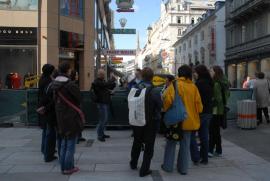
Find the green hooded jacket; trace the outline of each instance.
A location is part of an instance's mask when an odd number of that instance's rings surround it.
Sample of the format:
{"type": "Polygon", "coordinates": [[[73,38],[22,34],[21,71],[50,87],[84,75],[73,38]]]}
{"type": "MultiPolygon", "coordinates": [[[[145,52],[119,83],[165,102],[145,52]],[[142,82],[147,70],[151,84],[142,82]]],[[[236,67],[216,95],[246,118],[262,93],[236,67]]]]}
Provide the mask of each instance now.
{"type": "Polygon", "coordinates": [[[225,108],[227,104],[228,99],[230,96],[229,86],[229,82],[225,76],[221,81],[214,81],[214,87],[213,102],[214,106],[213,107],[213,114],[216,115],[223,115],[224,113],[225,108]],[[223,98],[222,92],[224,92],[225,97],[225,101],[223,98]],[[224,100],[225,102],[225,106],[224,104],[224,100]]]}

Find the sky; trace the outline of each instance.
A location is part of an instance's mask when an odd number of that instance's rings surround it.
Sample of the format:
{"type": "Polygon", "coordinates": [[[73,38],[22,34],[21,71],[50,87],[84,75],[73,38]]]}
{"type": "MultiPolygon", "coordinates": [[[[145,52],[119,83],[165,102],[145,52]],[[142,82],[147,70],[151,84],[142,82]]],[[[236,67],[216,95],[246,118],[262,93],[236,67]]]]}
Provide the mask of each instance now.
{"type": "MultiPolygon", "coordinates": [[[[147,34],[147,30],[146,32],[147,27],[159,19],[160,15],[160,5],[162,1],[163,0],[134,0],[134,6],[135,12],[133,13],[120,13],[116,12],[117,7],[115,1],[117,0],[112,0],[111,5],[112,10],[116,11],[115,12],[114,16],[115,28],[119,28],[121,27],[119,21],[122,18],[126,18],[127,20],[126,28],[136,29],[137,33],[139,32],[140,36],[140,47],[143,48],[146,42],[147,34]]],[[[137,47],[137,35],[114,35],[114,37],[116,49],[136,49],[137,47]]]]}

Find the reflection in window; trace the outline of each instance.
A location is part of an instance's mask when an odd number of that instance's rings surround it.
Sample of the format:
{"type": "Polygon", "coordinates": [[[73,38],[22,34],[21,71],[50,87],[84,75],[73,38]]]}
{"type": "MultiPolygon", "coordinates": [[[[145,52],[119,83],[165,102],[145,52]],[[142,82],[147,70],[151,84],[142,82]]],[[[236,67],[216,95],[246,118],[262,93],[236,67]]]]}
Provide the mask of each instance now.
{"type": "Polygon", "coordinates": [[[66,16],[76,17],[79,18],[83,18],[83,12],[84,12],[83,10],[84,0],[60,0],[60,7],[61,15],[66,16]]]}
{"type": "Polygon", "coordinates": [[[38,0],[0,0],[0,10],[22,10],[27,11],[25,10],[33,11],[38,10],[38,0]]]}

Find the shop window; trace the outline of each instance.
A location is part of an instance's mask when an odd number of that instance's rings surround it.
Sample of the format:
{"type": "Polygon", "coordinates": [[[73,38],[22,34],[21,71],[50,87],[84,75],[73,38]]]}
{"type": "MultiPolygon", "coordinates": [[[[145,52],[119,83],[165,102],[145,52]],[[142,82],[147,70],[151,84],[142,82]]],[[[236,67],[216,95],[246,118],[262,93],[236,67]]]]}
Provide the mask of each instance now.
{"type": "Polygon", "coordinates": [[[84,12],[84,0],[60,0],[60,14],[63,16],[68,16],[73,17],[80,18],[82,19],[84,15],[83,16],[84,12]]]}
{"type": "Polygon", "coordinates": [[[251,61],[253,62],[249,62],[248,65],[248,75],[246,75],[252,78],[256,78],[255,77],[256,72],[258,72],[258,63],[260,62],[256,61],[251,61]]]}
{"type": "Polygon", "coordinates": [[[40,0],[0,0],[0,10],[14,10],[18,11],[16,10],[29,11],[37,11],[38,9],[38,1],[40,0]]]}
{"type": "Polygon", "coordinates": [[[242,86],[246,76],[246,63],[241,63],[237,65],[237,88],[242,88],[242,86]]]}
{"type": "Polygon", "coordinates": [[[228,66],[228,79],[232,87],[235,88],[236,86],[236,79],[237,81],[236,72],[236,65],[234,64],[232,64],[228,66]]]}
{"type": "Polygon", "coordinates": [[[270,58],[265,58],[267,59],[263,59],[261,62],[261,71],[265,73],[266,79],[267,77],[269,81],[270,79],[270,58]]]}

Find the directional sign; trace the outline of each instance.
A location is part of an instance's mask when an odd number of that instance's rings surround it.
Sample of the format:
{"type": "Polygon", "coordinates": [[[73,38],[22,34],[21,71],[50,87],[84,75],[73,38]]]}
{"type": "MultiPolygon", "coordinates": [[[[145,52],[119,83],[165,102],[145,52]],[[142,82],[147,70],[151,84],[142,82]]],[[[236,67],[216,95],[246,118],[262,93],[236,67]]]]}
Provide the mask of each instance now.
{"type": "Polygon", "coordinates": [[[136,29],[112,29],[112,34],[136,34],[136,29]]]}
{"type": "Polygon", "coordinates": [[[105,54],[112,56],[120,55],[129,56],[135,56],[136,54],[136,50],[105,50],[105,54]]]}

